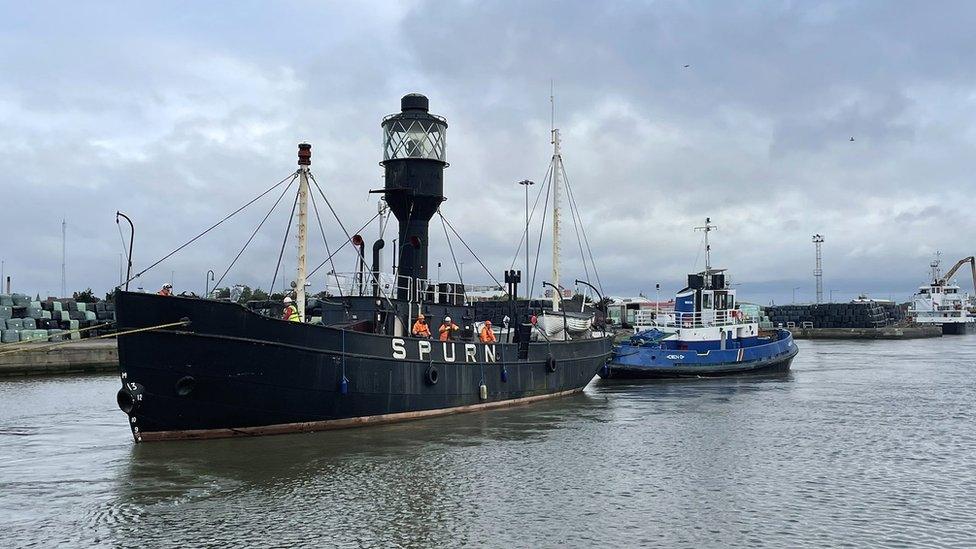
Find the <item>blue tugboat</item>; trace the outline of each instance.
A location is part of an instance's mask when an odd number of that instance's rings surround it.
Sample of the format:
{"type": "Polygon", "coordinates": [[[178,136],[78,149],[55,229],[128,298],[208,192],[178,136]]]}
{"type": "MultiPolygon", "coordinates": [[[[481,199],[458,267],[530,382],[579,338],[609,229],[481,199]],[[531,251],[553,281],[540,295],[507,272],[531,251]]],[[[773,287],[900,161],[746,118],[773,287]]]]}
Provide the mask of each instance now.
{"type": "Polygon", "coordinates": [[[706,218],[706,225],[695,229],[705,231],[706,266],[704,271],[688,275],[688,286],[677,293],[673,310],[642,311],[638,314],[634,335],[614,348],[610,362],[599,372],[603,379],[627,379],[709,377],[748,374],[761,374],[787,371],[798,350],[789,331],[784,329],[761,330],[757,319],[747,318],[738,307],[735,290],[731,287],[724,269],[711,268],[708,235],[715,227],[706,218]]]}

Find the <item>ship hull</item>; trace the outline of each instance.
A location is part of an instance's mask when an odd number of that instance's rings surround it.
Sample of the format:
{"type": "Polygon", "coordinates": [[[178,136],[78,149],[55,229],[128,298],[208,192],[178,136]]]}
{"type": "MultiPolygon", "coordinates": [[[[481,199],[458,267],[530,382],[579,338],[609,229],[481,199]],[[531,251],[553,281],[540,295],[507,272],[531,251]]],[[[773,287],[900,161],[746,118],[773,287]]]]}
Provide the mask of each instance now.
{"type": "Polygon", "coordinates": [[[188,325],[137,333],[119,338],[120,374],[123,386],[118,395],[120,407],[127,412],[135,441],[212,438],[334,429],[400,421],[527,403],[581,391],[608,358],[611,344],[609,338],[530,344],[522,352],[516,343],[443,342],[382,335],[269,319],[230,303],[119,292],[117,296],[117,313],[120,330],[148,328],[187,319],[188,325]]]}
{"type": "Polygon", "coordinates": [[[603,379],[654,379],[704,377],[720,377],[740,375],[768,374],[788,371],[798,351],[791,334],[785,330],[777,330],[777,340],[768,343],[730,349],[714,349],[702,353],[692,350],[677,350],[651,346],[619,345],[609,363],[599,374],[603,379]]]}
{"type": "Polygon", "coordinates": [[[941,324],[943,335],[963,335],[976,332],[976,323],[972,322],[956,322],[948,323],[949,322],[941,324]]]}
{"type": "Polygon", "coordinates": [[[746,363],[732,363],[686,366],[656,367],[633,366],[613,364],[600,372],[600,377],[604,379],[669,379],[723,377],[747,375],[762,375],[788,372],[793,359],[797,353],[795,349],[791,352],[780,357],[746,363]]]}

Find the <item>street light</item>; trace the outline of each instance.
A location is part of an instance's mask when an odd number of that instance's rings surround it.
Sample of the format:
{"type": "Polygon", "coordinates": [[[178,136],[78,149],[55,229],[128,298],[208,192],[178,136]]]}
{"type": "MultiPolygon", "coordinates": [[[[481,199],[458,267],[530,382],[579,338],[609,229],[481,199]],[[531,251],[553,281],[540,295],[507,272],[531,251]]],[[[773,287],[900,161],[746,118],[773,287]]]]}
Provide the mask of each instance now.
{"type": "MultiPolygon", "coordinates": [[[[534,185],[533,181],[526,179],[517,183],[525,188],[525,245],[526,267],[525,271],[526,275],[526,281],[528,280],[529,272],[529,212],[528,208],[529,198],[529,186],[534,185]]],[[[526,287],[530,289],[526,298],[531,298],[531,289],[527,284],[526,287]]]]}

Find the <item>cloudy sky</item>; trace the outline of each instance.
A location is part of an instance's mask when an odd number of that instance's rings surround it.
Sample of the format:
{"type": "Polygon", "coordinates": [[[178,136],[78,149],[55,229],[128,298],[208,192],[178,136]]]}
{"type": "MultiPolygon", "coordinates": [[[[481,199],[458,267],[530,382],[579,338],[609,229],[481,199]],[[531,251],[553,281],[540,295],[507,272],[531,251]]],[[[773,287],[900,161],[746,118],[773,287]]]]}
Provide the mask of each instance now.
{"type": "MultiPolygon", "coordinates": [[[[700,233],[692,232],[708,215],[720,228],[713,236],[714,264],[730,268],[744,298],[762,302],[813,299],[813,233],[824,233],[825,288],[841,301],[860,291],[903,299],[926,277],[927,265],[936,249],[950,261],[974,253],[973,146],[976,141],[976,6],[970,3],[880,2],[380,2],[0,3],[0,209],[4,217],[0,254],[15,291],[56,295],[60,290],[61,218],[67,221],[67,285],[69,291],[89,287],[103,293],[118,283],[121,246],[114,213],[119,209],[136,220],[135,268],[137,272],[293,171],[297,143],[306,139],[314,145],[313,171],[350,231],[376,213],[374,190],[382,185],[380,119],[398,109],[401,94],[421,91],[450,123],[444,214],[496,273],[511,263],[525,213],[520,179],[542,180],[549,162],[550,80],[556,85],[556,124],[562,131],[565,163],[607,294],[626,295],[676,289],[685,273],[702,266],[700,233]]],[[[207,269],[222,273],[274,201],[271,195],[136,281],[151,290],[173,277],[178,290],[202,291],[207,269]]],[[[292,202],[286,198],[224,281],[269,287],[292,202]]],[[[583,274],[571,223],[564,234],[564,279],[583,274]]],[[[439,224],[432,225],[431,261],[453,266],[439,224]]],[[[458,254],[468,282],[488,281],[467,252],[458,254]]],[[[326,256],[315,225],[309,259],[315,265],[326,256]]],[[[331,221],[324,227],[333,246],[345,237],[331,221]]],[[[354,256],[343,253],[336,267],[351,271],[354,256]]],[[[284,257],[296,254],[291,241],[284,257]]]]}

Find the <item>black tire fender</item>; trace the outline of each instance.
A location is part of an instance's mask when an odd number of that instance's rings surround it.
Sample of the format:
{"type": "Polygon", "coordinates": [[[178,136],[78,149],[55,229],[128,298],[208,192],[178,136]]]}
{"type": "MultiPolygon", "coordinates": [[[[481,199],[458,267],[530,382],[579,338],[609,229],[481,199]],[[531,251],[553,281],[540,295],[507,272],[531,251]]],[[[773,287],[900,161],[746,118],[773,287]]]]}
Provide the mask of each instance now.
{"type": "Polygon", "coordinates": [[[196,381],[192,376],[187,375],[179,379],[175,384],[174,389],[177,395],[181,397],[189,396],[193,391],[195,389],[196,381]]]}
{"type": "Polygon", "coordinates": [[[426,370],[424,375],[426,383],[430,385],[436,385],[439,380],[439,371],[437,367],[431,364],[426,370]]]}
{"type": "Polygon", "coordinates": [[[548,372],[553,373],[557,370],[557,363],[555,359],[550,354],[546,360],[546,368],[548,372]]]}
{"type": "Polygon", "coordinates": [[[117,394],[117,403],[120,409],[125,413],[130,415],[139,409],[143,401],[143,397],[145,390],[141,384],[132,382],[126,382],[117,394]]]}

